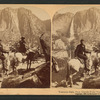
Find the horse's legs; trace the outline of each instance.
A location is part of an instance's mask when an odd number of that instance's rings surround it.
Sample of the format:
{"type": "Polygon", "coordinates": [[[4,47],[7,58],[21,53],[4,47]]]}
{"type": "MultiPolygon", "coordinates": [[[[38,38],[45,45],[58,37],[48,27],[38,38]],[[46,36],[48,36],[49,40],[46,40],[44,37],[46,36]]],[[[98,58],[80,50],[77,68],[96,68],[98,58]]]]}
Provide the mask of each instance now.
{"type": "Polygon", "coordinates": [[[69,79],[70,85],[71,88],[73,85],[73,80],[72,79],[73,75],[70,75],[69,79]]]}
{"type": "Polygon", "coordinates": [[[14,71],[14,64],[12,67],[13,73],[14,71]]]}
{"type": "Polygon", "coordinates": [[[7,72],[6,68],[5,67],[4,60],[2,60],[2,67],[3,73],[4,75],[6,71],[7,72]]]}
{"type": "Polygon", "coordinates": [[[72,87],[72,77],[70,75],[68,79],[67,77],[66,84],[67,87],[70,83],[70,87],[72,87]]]}
{"type": "Polygon", "coordinates": [[[16,76],[18,73],[16,66],[14,64],[14,70],[16,76]]]}
{"type": "Polygon", "coordinates": [[[72,74],[71,67],[68,63],[67,67],[67,71],[66,80],[66,86],[67,86],[69,82],[70,86],[71,88],[73,84],[72,78],[74,76],[72,74]]]}
{"type": "Polygon", "coordinates": [[[96,64],[94,67],[95,69],[95,73],[97,69],[97,68],[96,64]]]}
{"type": "Polygon", "coordinates": [[[30,59],[29,66],[29,70],[31,67],[31,61],[30,59]]]}
{"type": "Polygon", "coordinates": [[[29,60],[27,60],[27,69],[28,71],[29,61],[29,60]]]}
{"type": "Polygon", "coordinates": [[[4,62],[4,60],[2,60],[2,65],[3,71],[5,69],[4,62]]]}

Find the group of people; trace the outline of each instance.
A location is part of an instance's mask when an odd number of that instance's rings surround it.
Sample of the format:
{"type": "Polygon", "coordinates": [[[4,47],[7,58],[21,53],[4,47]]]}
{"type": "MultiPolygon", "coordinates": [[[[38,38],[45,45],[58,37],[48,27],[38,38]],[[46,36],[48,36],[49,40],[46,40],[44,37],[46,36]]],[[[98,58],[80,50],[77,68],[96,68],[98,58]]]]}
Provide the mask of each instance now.
{"type": "MultiPolygon", "coordinates": [[[[91,53],[91,52],[86,50],[83,38],[81,41],[80,39],[80,43],[76,48],[75,53],[75,57],[76,57],[80,58],[84,60],[85,70],[88,70],[89,71],[87,62],[88,58],[87,59],[86,53],[91,53]]],[[[21,37],[21,40],[19,42],[19,52],[21,53],[25,53],[26,52],[26,48],[25,43],[26,45],[25,38],[26,37],[21,37]]],[[[5,68],[4,65],[5,55],[4,57],[3,53],[9,53],[7,52],[3,49],[2,40],[0,40],[0,59],[2,60],[2,64],[3,68],[5,68]]],[[[44,56],[48,59],[47,60],[49,59],[48,55],[44,54],[47,56],[44,56]]],[[[41,44],[44,45],[42,44],[44,42],[42,40],[41,39],[40,42],[42,42],[41,44]]],[[[44,46],[43,48],[45,48],[44,46]]],[[[44,49],[43,50],[44,52],[44,49]]]]}
{"type": "MultiPolygon", "coordinates": [[[[21,37],[21,39],[18,43],[19,45],[17,49],[19,50],[16,50],[22,54],[26,54],[27,48],[26,50],[26,46],[25,37],[21,37]]],[[[2,43],[2,40],[0,40],[0,59],[2,62],[2,66],[3,70],[7,70],[5,67],[5,59],[6,59],[4,55],[4,53],[8,53],[8,52],[4,50],[2,43]]],[[[47,53],[46,50],[47,49],[45,44],[43,40],[42,39],[41,37],[40,39],[40,43],[43,50],[44,55],[46,60],[46,62],[50,61],[50,54],[47,53]]],[[[39,52],[39,51],[38,50],[38,52],[39,52]]]]}

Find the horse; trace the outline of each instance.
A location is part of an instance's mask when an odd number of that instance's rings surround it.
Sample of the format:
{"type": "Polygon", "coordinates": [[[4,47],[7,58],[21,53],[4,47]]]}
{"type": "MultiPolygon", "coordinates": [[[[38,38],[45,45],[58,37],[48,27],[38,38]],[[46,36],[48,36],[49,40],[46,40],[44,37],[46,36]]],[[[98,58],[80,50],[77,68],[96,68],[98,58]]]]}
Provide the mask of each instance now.
{"type": "MultiPolygon", "coordinates": [[[[69,82],[70,83],[70,87],[74,86],[73,85],[73,79],[72,81],[73,76],[77,74],[79,72],[81,76],[84,72],[84,64],[82,64],[80,60],[75,58],[72,59],[69,59],[68,63],[67,64],[67,71],[66,80],[66,84],[67,86],[69,82]]],[[[92,64],[91,54],[86,55],[88,56],[88,62],[89,66],[88,64],[89,69],[91,69],[91,67],[93,63],[92,64]]],[[[88,72],[85,72],[89,74],[89,70],[88,72]]]]}
{"type": "Polygon", "coordinates": [[[37,59],[40,55],[38,51],[36,49],[35,51],[29,50],[27,54],[25,55],[27,55],[26,59],[27,63],[27,70],[31,68],[31,65],[32,61],[37,61],[37,59]]]}
{"type": "Polygon", "coordinates": [[[26,60],[27,64],[27,69],[30,69],[31,67],[31,65],[32,61],[36,61],[39,56],[39,55],[38,51],[33,52],[29,52],[25,55],[23,55],[19,52],[11,52],[10,50],[9,55],[10,56],[6,57],[10,64],[9,63],[9,68],[12,68],[13,73],[15,70],[16,72],[16,67],[18,66],[22,66],[24,60],[24,63],[26,60]]]}
{"type": "Polygon", "coordinates": [[[98,67],[100,64],[100,53],[93,51],[91,53],[92,67],[91,69],[94,69],[95,71],[96,72],[98,68],[98,67]]]}
{"type": "Polygon", "coordinates": [[[1,61],[3,62],[2,63],[3,69],[2,67],[3,73],[6,73],[7,75],[7,71],[8,73],[11,68],[13,72],[15,71],[17,66],[19,66],[17,65],[21,66],[24,59],[26,59],[27,56],[26,55],[22,55],[20,52],[19,53],[15,47],[14,49],[14,46],[9,45],[5,45],[4,47],[4,51],[7,51],[9,53],[3,53],[5,59],[1,61]],[[19,65],[19,64],[20,64],[21,65],[19,65]]]}
{"type": "MultiPolygon", "coordinates": [[[[13,62],[12,67],[13,65],[15,66],[14,64],[14,62],[16,62],[16,64],[22,63],[21,64],[24,63],[26,61],[27,62],[27,69],[30,69],[31,68],[31,63],[32,63],[32,61],[37,61],[37,59],[38,57],[41,57],[41,54],[38,52],[38,50],[31,50],[31,49],[27,49],[26,53],[24,53],[24,56],[23,53],[19,51],[19,49],[18,49],[19,47],[18,47],[17,42],[16,45],[11,47],[10,52],[9,52],[9,56],[12,56],[10,58],[14,58],[9,61],[13,62]],[[17,58],[15,59],[15,58],[17,58]],[[16,59],[17,59],[17,60],[16,59]],[[16,61],[15,60],[16,60],[16,61]],[[17,61],[17,62],[16,61],[17,61]]],[[[18,65],[17,66],[18,66],[18,65]]],[[[14,68],[14,67],[13,68],[14,68]]]]}
{"type": "Polygon", "coordinates": [[[6,58],[9,63],[9,68],[7,69],[10,69],[11,68],[13,72],[16,71],[17,71],[16,68],[18,66],[22,66],[22,62],[24,58],[25,60],[27,56],[23,56],[21,53],[17,52],[15,52],[9,51],[8,56],[6,56],[6,58]]]}

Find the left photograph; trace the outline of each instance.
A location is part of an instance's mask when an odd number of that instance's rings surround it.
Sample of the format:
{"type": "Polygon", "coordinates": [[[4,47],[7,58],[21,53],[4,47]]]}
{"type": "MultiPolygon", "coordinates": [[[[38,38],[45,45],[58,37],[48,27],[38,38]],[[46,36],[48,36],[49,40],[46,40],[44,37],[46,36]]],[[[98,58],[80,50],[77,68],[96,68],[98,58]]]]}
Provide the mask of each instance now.
{"type": "Polygon", "coordinates": [[[0,8],[0,87],[3,88],[49,88],[50,86],[50,66],[51,42],[51,21],[50,17],[47,12],[46,12],[42,9],[33,6],[15,5],[5,6],[1,5],[0,8]]]}

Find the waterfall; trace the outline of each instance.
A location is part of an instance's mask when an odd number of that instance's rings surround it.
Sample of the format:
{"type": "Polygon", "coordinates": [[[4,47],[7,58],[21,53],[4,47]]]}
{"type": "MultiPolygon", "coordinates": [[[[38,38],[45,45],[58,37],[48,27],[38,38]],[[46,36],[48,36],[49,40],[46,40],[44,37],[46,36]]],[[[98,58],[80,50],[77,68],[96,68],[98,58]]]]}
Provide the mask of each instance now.
{"type": "MultiPolygon", "coordinates": [[[[74,35],[74,29],[73,18],[71,23],[70,30],[70,34],[69,43],[72,43],[70,42],[75,38],[74,35]]],[[[70,44],[70,60],[72,57],[72,52],[73,52],[71,48],[73,46],[70,44]]]]}
{"type": "Polygon", "coordinates": [[[70,28],[70,40],[71,42],[74,38],[74,30],[73,19],[72,20],[70,28]]]}

